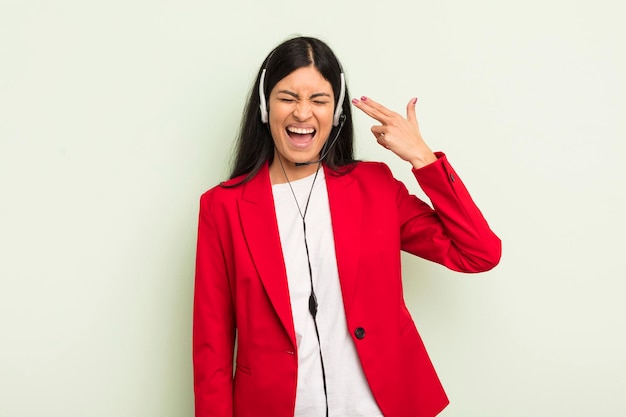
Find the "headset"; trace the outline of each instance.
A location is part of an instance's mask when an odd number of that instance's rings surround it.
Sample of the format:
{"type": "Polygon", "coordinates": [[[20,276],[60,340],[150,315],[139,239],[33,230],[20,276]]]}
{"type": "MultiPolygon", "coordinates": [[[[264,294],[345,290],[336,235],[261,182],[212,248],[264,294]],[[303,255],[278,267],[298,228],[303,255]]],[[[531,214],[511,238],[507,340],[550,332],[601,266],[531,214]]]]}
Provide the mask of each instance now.
{"type": "MultiPolygon", "coordinates": [[[[267,124],[269,119],[268,109],[264,89],[266,71],[266,67],[262,71],[259,82],[260,111],[261,115],[261,121],[265,124],[267,124]]],[[[335,111],[333,118],[333,126],[338,126],[340,122],[341,117],[343,113],[343,103],[345,96],[345,77],[343,71],[340,74],[340,92],[335,111]]]]}

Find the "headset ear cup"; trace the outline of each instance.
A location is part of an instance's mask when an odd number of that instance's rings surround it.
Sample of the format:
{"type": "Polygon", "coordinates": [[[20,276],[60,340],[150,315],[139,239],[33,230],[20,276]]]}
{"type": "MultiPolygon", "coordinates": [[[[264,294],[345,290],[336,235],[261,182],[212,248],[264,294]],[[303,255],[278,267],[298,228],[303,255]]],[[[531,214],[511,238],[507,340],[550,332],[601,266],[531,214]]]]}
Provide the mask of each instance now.
{"type": "Polygon", "coordinates": [[[341,84],[339,97],[337,101],[336,108],[333,119],[333,126],[338,126],[341,116],[343,113],[343,103],[345,96],[345,92],[346,88],[345,83],[345,77],[343,71],[340,74],[340,80],[341,84]]]}
{"type": "Polygon", "coordinates": [[[269,119],[268,114],[267,104],[265,96],[264,89],[266,69],[264,68],[262,71],[259,81],[259,91],[260,105],[259,107],[261,118],[262,123],[267,124],[269,119]]]}

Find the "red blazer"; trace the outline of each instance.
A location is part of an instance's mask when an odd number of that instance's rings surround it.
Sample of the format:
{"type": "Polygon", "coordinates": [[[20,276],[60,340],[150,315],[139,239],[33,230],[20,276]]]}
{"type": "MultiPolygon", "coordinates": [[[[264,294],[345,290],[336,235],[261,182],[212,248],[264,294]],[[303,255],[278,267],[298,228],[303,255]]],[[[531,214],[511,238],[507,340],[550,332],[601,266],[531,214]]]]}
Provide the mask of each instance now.
{"type": "MultiPolygon", "coordinates": [[[[401,250],[441,264],[455,271],[478,272],[489,270],[500,261],[501,245],[444,155],[439,153],[437,162],[413,172],[435,209],[408,193],[404,185],[393,178],[387,166],[381,163],[358,163],[348,174],[338,175],[325,168],[338,270],[347,322],[366,377],[375,399],[386,417],[433,417],[447,405],[448,401],[403,299],[401,275],[401,250]]],[[[266,166],[247,183],[233,188],[215,187],[201,197],[196,270],[193,334],[193,350],[196,417],[293,417],[298,367],[298,355],[287,281],[268,170],[266,166]]]]}

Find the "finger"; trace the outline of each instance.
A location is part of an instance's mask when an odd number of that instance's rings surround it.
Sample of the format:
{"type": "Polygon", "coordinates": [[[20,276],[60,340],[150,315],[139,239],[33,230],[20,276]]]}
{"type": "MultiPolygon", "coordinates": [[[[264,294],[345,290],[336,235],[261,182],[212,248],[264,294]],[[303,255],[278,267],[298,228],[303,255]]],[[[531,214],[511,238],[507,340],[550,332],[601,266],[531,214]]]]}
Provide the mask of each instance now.
{"type": "Polygon", "coordinates": [[[378,135],[374,134],[376,138],[377,143],[382,146],[386,149],[389,149],[389,144],[384,134],[381,134],[377,136],[378,135]]]}
{"type": "Polygon", "coordinates": [[[407,105],[407,120],[413,124],[417,126],[417,122],[415,106],[417,102],[417,98],[412,98],[407,105]]]}
{"type": "Polygon", "coordinates": [[[361,100],[355,98],[351,101],[355,106],[372,118],[384,124],[389,123],[391,117],[388,113],[388,109],[384,108],[384,106],[377,105],[372,105],[372,100],[367,98],[363,96],[361,100]]]}
{"type": "Polygon", "coordinates": [[[379,112],[381,114],[387,117],[393,117],[398,114],[397,113],[389,109],[381,104],[370,98],[365,96],[361,96],[361,101],[365,103],[368,106],[379,112]]]}
{"type": "Polygon", "coordinates": [[[376,136],[383,135],[387,132],[387,128],[384,126],[383,126],[376,125],[371,127],[371,132],[376,136]]]}
{"type": "Polygon", "coordinates": [[[387,149],[389,149],[389,141],[387,135],[386,137],[387,129],[385,126],[372,126],[371,131],[374,136],[376,139],[377,143],[378,143],[382,146],[387,149]]]}
{"type": "Polygon", "coordinates": [[[374,108],[364,101],[355,98],[351,101],[354,105],[366,114],[379,122],[384,124],[389,122],[389,119],[383,114],[379,111],[374,108]]]}

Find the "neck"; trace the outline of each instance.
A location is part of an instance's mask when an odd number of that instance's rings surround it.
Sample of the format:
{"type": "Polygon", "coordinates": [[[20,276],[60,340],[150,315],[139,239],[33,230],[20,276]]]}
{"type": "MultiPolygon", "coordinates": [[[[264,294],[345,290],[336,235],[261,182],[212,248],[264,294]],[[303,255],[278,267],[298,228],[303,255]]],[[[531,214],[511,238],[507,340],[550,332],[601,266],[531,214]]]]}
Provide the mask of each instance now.
{"type": "Polygon", "coordinates": [[[275,152],[274,158],[269,168],[270,178],[272,185],[286,183],[290,181],[295,181],[310,176],[316,172],[319,164],[317,163],[301,166],[296,166],[294,162],[288,161],[281,157],[279,153],[275,152]]]}

